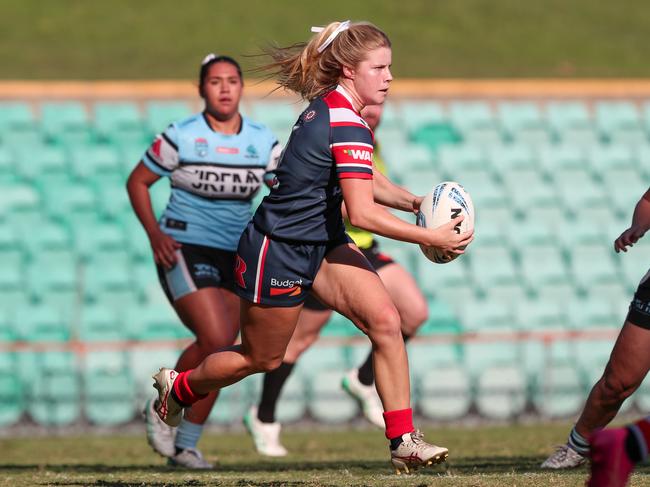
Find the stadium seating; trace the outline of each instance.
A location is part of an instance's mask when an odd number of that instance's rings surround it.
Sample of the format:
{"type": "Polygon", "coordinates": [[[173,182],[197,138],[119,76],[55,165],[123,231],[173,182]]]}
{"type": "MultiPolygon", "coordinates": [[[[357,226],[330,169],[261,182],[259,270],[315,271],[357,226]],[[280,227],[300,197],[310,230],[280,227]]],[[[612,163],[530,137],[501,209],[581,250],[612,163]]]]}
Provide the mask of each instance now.
{"type": "MultiPolygon", "coordinates": [[[[476,239],[466,255],[447,265],[432,265],[415,246],[379,238],[381,248],[415,276],[429,302],[430,316],[417,335],[445,339],[463,333],[465,340],[409,345],[416,409],[425,417],[438,420],[458,418],[473,410],[488,418],[512,418],[531,408],[548,417],[566,417],[576,412],[612,348],[611,336],[619,327],[632,294],[648,267],[649,240],[642,240],[626,254],[614,255],[611,242],[629,223],[635,202],[647,188],[650,175],[650,102],[634,100],[418,100],[395,99],[387,106],[377,137],[391,177],[414,192],[425,194],[440,180],[458,180],[471,192],[477,212],[476,239]],[[556,334],[568,330],[585,334],[581,337],[557,338],[556,334]]],[[[196,105],[185,100],[37,101],[0,101],[0,343],[63,345],[75,339],[93,346],[106,342],[130,342],[121,366],[110,370],[89,367],[57,353],[15,352],[19,378],[0,381],[0,425],[14,424],[27,414],[45,426],[73,423],[81,418],[101,425],[129,422],[151,390],[150,374],[155,366],[175,363],[179,341],[190,336],[173,312],[159,286],[147,236],[133,214],[123,185],[154,135],[173,121],[191,114],[196,105]],[[125,404],[113,402],[118,383],[128,384],[125,404]],[[40,372],[58,371],[54,382],[37,378],[40,372]],[[102,418],[101,404],[107,400],[114,414],[102,418]],[[51,415],[44,409],[49,400],[55,406],[51,415]]],[[[307,415],[324,422],[344,422],[358,415],[358,406],[339,390],[341,375],[368,352],[353,341],[362,334],[341,315],[335,315],[323,332],[324,339],[352,340],[356,345],[324,346],[309,352],[289,384],[279,414],[283,421],[295,421],[307,415]]],[[[268,124],[283,141],[302,106],[266,98],[246,102],[245,113],[268,124]]],[[[223,425],[239,419],[261,385],[251,380],[226,393],[211,420],[223,425]]],[[[167,180],[151,186],[153,209],[159,215],[171,194],[167,180]]],[[[629,404],[648,405],[650,394],[645,386],[629,404]]],[[[398,216],[413,222],[413,216],[402,213],[398,216]]]]}

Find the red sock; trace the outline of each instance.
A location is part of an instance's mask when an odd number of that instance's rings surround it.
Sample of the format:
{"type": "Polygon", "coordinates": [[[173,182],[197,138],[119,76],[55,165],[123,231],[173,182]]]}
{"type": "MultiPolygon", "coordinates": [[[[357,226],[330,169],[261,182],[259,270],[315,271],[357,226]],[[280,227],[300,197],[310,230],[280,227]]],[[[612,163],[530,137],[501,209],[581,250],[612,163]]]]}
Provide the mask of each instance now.
{"type": "Polygon", "coordinates": [[[207,394],[199,394],[192,391],[187,380],[189,375],[193,369],[192,369],[178,373],[178,376],[173,385],[173,393],[180,404],[185,407],[189,406],[203,398],[207,397],[207,394]]]}
{"type": "Polygon", "coordinates": [[[386,426],[385,436],[389,439],[401,437],[403,434],[412,432],[414,429],[412,418],[412,408],[389,411],[384,412],[383,415],[386,426]]]}

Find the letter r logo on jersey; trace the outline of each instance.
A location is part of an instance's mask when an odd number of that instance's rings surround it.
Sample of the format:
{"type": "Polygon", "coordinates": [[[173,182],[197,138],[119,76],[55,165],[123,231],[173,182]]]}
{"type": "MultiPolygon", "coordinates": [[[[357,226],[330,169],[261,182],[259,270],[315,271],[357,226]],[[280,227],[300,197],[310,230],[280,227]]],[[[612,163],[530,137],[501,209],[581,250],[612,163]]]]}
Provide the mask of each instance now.
{"type": "Polygon", "coordinates": [[[247,271],[247,266],[244,260],[237,254],[235,264],[234,273],[235,281],[241,288],[245,289],[246,287],[245,281],[243,275],[247,271]]]}

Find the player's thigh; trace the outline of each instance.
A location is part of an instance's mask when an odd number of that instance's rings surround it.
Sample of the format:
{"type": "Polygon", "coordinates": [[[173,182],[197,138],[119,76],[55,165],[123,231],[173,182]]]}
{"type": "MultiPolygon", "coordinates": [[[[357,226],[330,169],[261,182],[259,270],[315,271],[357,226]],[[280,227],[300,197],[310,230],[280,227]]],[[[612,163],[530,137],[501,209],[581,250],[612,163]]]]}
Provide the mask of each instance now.
{"type": "Polygon", "coordinates": [[[239,298],[231,292],[225,289],[214,287],[205,287],[184,296],[173,302],[173,306],[182,322],[193,332],[199,341],[205,340],[222,347],[231,345],[237,337],[239,330],[239,298]]]}
{"type": "Polygon", "coordinates": [[[314,281],[312,290],[324,304],[344,315],[365,333],[372,331],[368,327],[389,327],[393,325],[397,316],[397,325],[399,329],[399,320],[396,309],[380,278],[357,247],[352,244],[345,244],[337,247],[327,254],[314,281]]]}
{"type": "Polygon", "coordinates": [[[292,363],[296,361],[300,355],[306,351],[317,339],[322,329],[330,319],[333,312],[329,309],[314,310],[303,307],[299,317],[295,330],[287,348],[285,357],[285,361],[292,363]]]}
{"type": "Polygon", "coordinates": [[[427,300],[419,288],[417,283],[411,274],[407,272],[405,268],[395,262],[381,267],[377,272],[384,285],[400,314],[404,318],[408,318],[408,322],[417,321],[416,326],[427,318],[428,310],[427,300]]]}
{"type": "Polygon", "coordinates": [[[241,329],[242,349],[262,370],[271,370],[279,366],[285,354],[286,349],[294,331],[302,306],[284,307],[274,307],[258,304],[254,304],[249,301],[241,299],[241,329]]]}

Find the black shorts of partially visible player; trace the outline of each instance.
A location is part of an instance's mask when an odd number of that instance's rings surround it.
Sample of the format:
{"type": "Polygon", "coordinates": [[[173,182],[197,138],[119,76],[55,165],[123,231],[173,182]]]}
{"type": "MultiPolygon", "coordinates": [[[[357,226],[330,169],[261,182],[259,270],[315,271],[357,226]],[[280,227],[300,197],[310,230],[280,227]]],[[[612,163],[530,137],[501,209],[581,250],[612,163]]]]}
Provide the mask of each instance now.
{"type": "MultiPolygon", "coordinates": [[[[394,260],[388,255],[380,251],[378,243],[374,240],[369,248],[364,249],[360,249],[362,253],[367,259],[373,268],[377,271],[387,265],[394,263],[394,260]]],[[[310,292],[304,303],[304,308],[314,311],[326,311],[330,309],[322,303],[310,292]]]]}
{"type": "Polygon", "coordinates": [[[157,268],[159,280],[166,295],[171,303],[190,293],[202,288],[211,287],[224,288],[230,290],[234,288],[233,274],[236,252],[228,251],[211,247],[193,244],[181,243],[181,248],[175,251],[177,262],[170,270],[159,264],[157,268]]]}
{"type": "Polygon", "coordinates": [[[267,236],[259,230],[250,222],[240,238],[235,267],[235,292],[242,298],[254,303],[282,307],[297,306],[303,302],[309,293],[316,275],[325,256],[336,247],[353,242],[343,230],[335,239],[322,243],[309,243],[274,239],[267,236]]]}
{"type": "Polygon", "coordinates": [[[650,272],[649,270],[641,280],[632,300],[626,320],[635,325],[646,329],[650,329],[650,272]]]}

